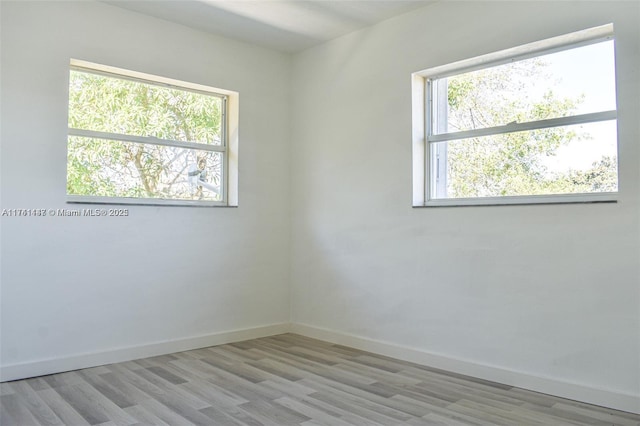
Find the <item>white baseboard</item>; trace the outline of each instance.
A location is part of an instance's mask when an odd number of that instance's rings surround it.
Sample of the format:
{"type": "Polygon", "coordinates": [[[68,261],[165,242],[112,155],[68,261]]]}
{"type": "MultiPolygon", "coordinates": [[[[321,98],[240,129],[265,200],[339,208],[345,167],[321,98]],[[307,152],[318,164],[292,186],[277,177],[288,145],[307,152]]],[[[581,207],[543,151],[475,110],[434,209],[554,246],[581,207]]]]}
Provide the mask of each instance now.
{"type": "Polygon", "coordinates": [[[298,323],[281,323],[271,325],[191,337],[93,353],[80,354],[68,357],[43,360],[0,366],[0,382],[9,381],[120,362],[252,339],[290,332],[387,356],[431,367],[557,396],[629,412],[640,414],[640,396],[563,381],[548,377],[543,377],[490,365],[481,364],[466,360],[453,358],[391,343],[298,323]]]}
{"type": "Polygon", "coordinates": [[[100,352],[80,354],[67,357],[50,359],[7,365],[0,367],[0,382],[27,378],[120,362],[184,351],[194,349],[258,338],[289,332],[289,323],[276,324],[252,328],[222,332],[180,339],[157,342],[143,345],[109,350],[100,352]]]}
{"type": "Polygon", "coordinates": [[[544,377],[507,369],[499,367],[476,363],[472,361],[453,358],[387,342],[375,340],[331,330],[298,323],[292,323],[290,332],[313,338],[407,361],[431,367],[543,393],[615,409],[640,414],[640,396],[568,382],[548,377],[544,377]]]}

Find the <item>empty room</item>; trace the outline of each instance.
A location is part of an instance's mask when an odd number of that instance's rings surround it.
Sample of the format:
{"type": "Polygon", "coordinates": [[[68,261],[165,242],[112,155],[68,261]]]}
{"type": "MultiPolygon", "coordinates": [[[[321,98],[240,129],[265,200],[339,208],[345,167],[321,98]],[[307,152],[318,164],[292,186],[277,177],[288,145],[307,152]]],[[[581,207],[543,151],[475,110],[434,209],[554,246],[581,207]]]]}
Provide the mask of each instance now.
{"type": "Polygon", "coordinates": [[[267,0],[0,1],[0,425],[229,425],[234,426],[337,425],[640,425],[640,1],[267,0]]]}

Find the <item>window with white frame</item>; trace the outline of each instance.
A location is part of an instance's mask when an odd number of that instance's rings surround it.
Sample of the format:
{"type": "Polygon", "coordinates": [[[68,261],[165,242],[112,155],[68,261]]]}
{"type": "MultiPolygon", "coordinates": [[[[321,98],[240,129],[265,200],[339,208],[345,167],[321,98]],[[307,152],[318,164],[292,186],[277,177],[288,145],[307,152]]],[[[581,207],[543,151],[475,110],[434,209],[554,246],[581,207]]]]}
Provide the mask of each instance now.
{"type": "Polygon", "coordinates": [[[416,73],[423,82],[424,104],[424,205],[445,205],[615,201],[618,185],[616,90],[613,30],[611,24],[416,73]]]}
{"type": "Polygon", "coordinates": [[[67,169],[67,196],[69,202],[160,204],[227,205],[228,184],[227,94],[205,87],[146,75],[90,64],[72,60],[69,84],[69,95],[67,169]]]}

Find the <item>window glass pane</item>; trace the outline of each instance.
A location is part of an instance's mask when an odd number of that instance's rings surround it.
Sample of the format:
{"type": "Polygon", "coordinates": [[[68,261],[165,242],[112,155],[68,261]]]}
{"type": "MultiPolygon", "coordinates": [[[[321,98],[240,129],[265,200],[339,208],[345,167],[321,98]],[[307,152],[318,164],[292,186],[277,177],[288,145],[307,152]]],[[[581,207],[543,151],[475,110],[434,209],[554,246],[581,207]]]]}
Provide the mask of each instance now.
{"type": "Polygon", "coordinates": [[[222,145],[222,114],[223,102],[220,97],[100,75],[71,70],[69,89],[69,127],[73,128],[123,134],[154,137],[165,139],[218,145],[222,145]]]}
{"type": "Polygon", "coordinates": [[[70,136],[68,142],[67,193],[71,195],[150,198],[180,200],[199,200],[218,201],[222,200],[221,184],[222,180],[222,153],[175,147],[70,136]]]}
{"type": "Polygon", "coordinates": [[[432,165],[431,169],[432,197],[438,199],[584,193],[617,192],[617,141],[616,120],[602,122],[559,127],[465,139],[431,144],[432,165]],[[436,167],[439,159],[442,166],[436,167]]]}
{"type": "Polygon", "coordinates": [[[475,71],[433,81],[433,93],[435,117],[432,126],[434,134],[463,131],[504,125],[513,122],[520,123],[616,109],[614,51],[614,43],[612,40],[475,71]]]}

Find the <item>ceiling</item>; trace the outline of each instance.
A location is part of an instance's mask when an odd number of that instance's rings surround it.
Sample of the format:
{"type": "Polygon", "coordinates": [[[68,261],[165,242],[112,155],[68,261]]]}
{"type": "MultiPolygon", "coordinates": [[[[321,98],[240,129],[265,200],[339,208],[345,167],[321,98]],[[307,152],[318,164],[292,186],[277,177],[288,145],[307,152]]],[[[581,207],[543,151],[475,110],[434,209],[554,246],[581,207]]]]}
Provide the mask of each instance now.
{"type": "Polygon", "coordinates": [[[436,0],[227,0],[102,0],[106,3],[208,32],[286,52],[297,52],[392,17],[429,4],[436,0]]]}

